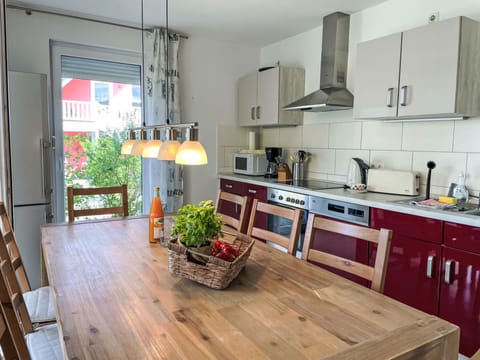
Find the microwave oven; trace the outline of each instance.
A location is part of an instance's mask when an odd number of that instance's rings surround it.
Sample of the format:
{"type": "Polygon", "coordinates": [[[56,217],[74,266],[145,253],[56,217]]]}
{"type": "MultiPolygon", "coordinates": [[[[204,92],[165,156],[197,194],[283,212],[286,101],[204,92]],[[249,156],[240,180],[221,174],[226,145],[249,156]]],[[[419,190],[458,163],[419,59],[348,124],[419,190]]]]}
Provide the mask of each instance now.
{"type": "Polygon", "coordinates": [[[266,170],[267,164],[266,153],[234,153],[233,160],[233,172],[236,173],[246,175],[253,175],[257,176],[260,175],[264,175],[266,170]]]}

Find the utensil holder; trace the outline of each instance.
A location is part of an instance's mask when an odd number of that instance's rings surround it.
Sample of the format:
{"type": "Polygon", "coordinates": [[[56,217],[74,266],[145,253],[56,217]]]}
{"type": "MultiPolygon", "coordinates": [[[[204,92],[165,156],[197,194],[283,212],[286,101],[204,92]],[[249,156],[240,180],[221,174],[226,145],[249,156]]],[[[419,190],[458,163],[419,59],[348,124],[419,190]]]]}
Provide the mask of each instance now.
{"type": "Polygon", "coordinates": [[[304,180],[304,174],[305,170],[304,163],[301,163],[295,162],[291,165],[293,166],[292,171],[292,177],[294,181],[303,180],[304,180]]]}

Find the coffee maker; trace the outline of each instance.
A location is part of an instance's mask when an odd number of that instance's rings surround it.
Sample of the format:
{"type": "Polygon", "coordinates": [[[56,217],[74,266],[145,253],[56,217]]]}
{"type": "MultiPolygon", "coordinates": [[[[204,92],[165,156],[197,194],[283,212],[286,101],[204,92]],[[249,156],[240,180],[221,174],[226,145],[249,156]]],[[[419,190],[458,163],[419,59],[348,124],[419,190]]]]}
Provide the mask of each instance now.
{"type": "Polygon", "coordinates": [[[282,148],[278,147],[266,147],[265,150],[268,163],[265,175],[263,176],[266,178],[275,178],[279,177],[277,172],[278,168],[277,158],[281,157],[282,153],[282,148]]]}

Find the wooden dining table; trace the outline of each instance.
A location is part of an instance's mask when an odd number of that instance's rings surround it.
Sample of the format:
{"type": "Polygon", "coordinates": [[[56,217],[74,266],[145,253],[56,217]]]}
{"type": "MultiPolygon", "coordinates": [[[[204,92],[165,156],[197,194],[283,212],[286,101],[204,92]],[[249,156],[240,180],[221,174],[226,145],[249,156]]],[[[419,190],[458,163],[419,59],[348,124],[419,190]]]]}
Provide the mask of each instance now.
{"type": "Polygon", "coordinates": [[[168,249],[148,242],[148,219],[142,216],[116,220],[50,225],[41,228],[44,265],[49,284],[53,290],[59,326],[66,359],[351,359],[457,359],[459,344],[459,328],[448,322],[415,309],[260,242],[256,240],[245,267],[225,290],[215,290],[185,278],[171,275],[168,269],[168,249]]]}

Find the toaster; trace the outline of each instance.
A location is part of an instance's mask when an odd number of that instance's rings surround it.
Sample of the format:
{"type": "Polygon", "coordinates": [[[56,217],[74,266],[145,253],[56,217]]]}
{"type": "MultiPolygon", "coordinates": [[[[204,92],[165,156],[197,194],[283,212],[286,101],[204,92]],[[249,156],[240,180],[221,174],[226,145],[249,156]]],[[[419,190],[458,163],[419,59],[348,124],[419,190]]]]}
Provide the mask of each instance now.
{"type": "Polygon", "coordinates": [[[367,190],[373,192],[404,195],[419,195],[420,187],[420,177],[419,173],[411,171],[404,171],[381,169],[370,169],[368,173],[367,190]]]}

